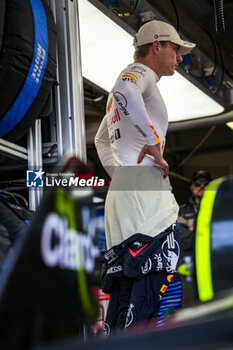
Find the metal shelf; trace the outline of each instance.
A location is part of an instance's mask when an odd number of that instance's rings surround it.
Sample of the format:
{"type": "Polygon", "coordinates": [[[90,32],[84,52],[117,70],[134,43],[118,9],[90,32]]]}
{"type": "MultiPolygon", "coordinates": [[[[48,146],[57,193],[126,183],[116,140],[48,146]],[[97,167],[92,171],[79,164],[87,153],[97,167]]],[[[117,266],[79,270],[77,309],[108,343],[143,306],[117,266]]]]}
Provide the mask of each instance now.
{"type": "MultiPolygon", "coordinates": [[[[57,30],[57,83],[55,87],[55,99],[54,103],[55,107],[55,125],[50,119],[50,127],[51,142],[42,144],[41,120],[37,119],[33,127],[29,130],[27,138],[27,148],[22,147],[13,143],[0,138],[0,154],[10,158],[23,160],[30,170],[34,170],[43,169],[43,166],[52,162],[53,163],[65,153],[69,151],[75,154],[85,163],[87,162],[86,147],[85,124],[83,82],[81,66],[80,37],[79,31],[78,4],[77,0],[72,1],[66,0],[59,1],[49,0],[49,4],[55,19],[57,30]]],[[[31,210],[36,210],[44,193],[41,189],[33,188],[29,188],[29,206],[31,210]]]]}

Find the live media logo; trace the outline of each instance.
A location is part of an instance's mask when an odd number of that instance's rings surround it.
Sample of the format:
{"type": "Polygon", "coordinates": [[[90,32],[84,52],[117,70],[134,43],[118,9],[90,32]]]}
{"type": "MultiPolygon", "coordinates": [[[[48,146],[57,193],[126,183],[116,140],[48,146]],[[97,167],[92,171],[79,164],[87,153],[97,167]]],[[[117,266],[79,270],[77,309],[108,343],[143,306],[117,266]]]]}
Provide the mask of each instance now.
{"type": "Polygon", "coordinates": [[[44,174],[45,172],[41,169],[39,170],[27,170],[27,174],[26,183],[27,187],[43,187],[44,185],[44,174]]]}
{"type": "Polygon", "coordinates": [[[62,173],[46,173],[41,169],[39,170],[27,170],[27,176],[26,183],[27,187],[33,188],[44,187],[56,187],[60,186],[65,187],[69,187],[73,186],[77,187],[101,187],[105,186],[105,180],[101,179],[96,176],[93,176],[87,179],[78,177],[74,174],[62,173]]]}

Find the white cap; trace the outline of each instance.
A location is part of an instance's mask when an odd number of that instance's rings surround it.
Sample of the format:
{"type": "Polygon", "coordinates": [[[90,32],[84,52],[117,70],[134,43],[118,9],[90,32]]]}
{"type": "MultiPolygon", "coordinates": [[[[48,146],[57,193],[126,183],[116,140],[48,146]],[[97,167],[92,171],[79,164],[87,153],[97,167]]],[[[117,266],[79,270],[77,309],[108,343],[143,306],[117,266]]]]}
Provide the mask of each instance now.
{"type": "Polygon", "coordinates": [[[152,43],[157,40],[160,41],[169,41],[181,46],[180,47],[180,52],[182,56],[190,52],[196,45],[196,44],[182,40],[177,32],[173,26],[163,21],[153,20],[142,25],[138,32],[135,34],[133,44],[135,48],[147,44],[152,43]]]}

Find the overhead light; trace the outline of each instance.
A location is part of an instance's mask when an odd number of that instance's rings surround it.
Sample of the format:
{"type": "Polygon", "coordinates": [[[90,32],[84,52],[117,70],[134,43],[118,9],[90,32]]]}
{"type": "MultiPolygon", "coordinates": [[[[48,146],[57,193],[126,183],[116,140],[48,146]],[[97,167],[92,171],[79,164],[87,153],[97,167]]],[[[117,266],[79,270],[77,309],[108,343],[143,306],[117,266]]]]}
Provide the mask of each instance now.
{"type": "Polygon", "coordinates": [[[229,121],[231,122],[227,122],[226,124],[229,128],[233,130],[233,121],[229,121]]]}
{"type": "MultiPolygon", "coordinates": [[[[80,28],[81,46],[82,70],[83,76],[87,79],[108,92],[111,91],[116,79],[121,71],[129,64],[133,62],[133,58],[134,48],[132,43],[133,37],[93,5],[87,0],[78,0],[80,28]]],[[[163,77],[159,81],[158,86],[167,108],[170,122],[192,119],[219,114],[224,111],[224,108],[176,71],[173,76],[163,77]]]]}
{"type": "Polygon", "coordinates": [[[199,118],[219,114],[223,112],[224,108],[219,104],[184,77],[180,73],[176,72],[173,76],[166,76],[162,77],[158,83],[158,86],[167,108],[169,119],[169,121],[178,121],[199,118]]]}
{"type": "Polygon", "coordinates": [[[126,65],[133,61],[133,57],[134,49],[132,43],[132,36],[115,23],[108,17],[94,6],[88,0],[78,0],[79,13],[80,29],[81,48],[82,70],[83,76],[90,81],[93,82],[108,92],[111,90],[120,71],[124,69],[126,65]]]}

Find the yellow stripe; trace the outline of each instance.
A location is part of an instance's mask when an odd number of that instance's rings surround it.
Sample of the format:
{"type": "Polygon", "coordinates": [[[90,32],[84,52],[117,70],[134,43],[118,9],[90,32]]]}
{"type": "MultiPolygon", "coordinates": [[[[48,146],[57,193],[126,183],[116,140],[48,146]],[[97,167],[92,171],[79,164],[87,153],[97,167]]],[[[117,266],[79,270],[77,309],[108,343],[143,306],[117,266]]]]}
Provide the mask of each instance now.
{"type": "Polygon", "coordinates": [[[130,77],[131,78],[137,82],[138,80],[134,77],[128,73],[125,73],[121,76],[124,77],[130,77]]]}
{"type": "Polygon", "coordinates": [[[128,74],[132,76],[136,79],[139,80],[138,76],[131,72],[126,72],[123,74],[128,74]]]}
{"type": "Polygon", "coordinates": [[[203,197],[201,201],[200,207],[197,219],[196,232],[195,252],[196,268],[196,272],[198,292],[200,301],[204,302],[212,299],[214,295],[212,282],[211,261],[211,247],[210,242],[211,224],[212,212],[215,199],[217,191],[220,185],[224,181],[224,177],[211,182],[206,188],[203,197]]]}
{"type": "Polygon", "coordinates": [[[129,73],[125,73],[121,76],[124,77],[128,77],[132,79],[137,83],[138,83],[138,79],[136,76],[136,78],[130,74],[129,73]]]}

